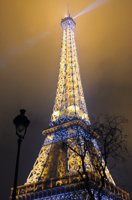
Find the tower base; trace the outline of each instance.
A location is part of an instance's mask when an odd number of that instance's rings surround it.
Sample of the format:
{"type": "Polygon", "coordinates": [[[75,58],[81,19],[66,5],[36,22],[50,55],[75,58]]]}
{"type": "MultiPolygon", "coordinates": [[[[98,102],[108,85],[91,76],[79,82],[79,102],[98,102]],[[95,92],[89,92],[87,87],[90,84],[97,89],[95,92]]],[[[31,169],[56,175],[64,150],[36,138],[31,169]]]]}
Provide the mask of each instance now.
{"type": "MultiPolygon", "coordinates": [[[[45,181],[40,181],[36,183],[25,185],[19,186],[17,187],[16,198],[18,200],[57,200],[80,199],[89,199],[89,197],[86,190],[85,191],[85,186],[83,181],[78,174],[69,174],[68,176],[62,177],[61,177],[54,179],[53,178],[45,181]]],[[[105,186],[103,190],[102,191],[102,199],[105,200],[111,199],[112,200],[130,200],[129,195],[129,194],[107,181],[105,181],[105,186]]],[[[88,170],[88,175],[90,178],[90,185],[91,191],[95,193],[95,198],[96,200],[97,193],[97,189],[98,187],[101,183],[100,177],[89,171],[88,170]]],[[[11,192],[10,199],[11,200],[13,191],[13,188],[11,188],[11,192]]]]}

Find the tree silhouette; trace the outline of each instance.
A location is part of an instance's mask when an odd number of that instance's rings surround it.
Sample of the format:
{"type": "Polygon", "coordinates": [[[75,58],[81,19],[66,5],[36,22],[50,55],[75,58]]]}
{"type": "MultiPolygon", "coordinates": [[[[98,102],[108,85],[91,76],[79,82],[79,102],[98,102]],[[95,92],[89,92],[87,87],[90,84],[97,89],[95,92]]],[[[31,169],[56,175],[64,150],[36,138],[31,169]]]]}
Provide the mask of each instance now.
{"type": "MultiPolygon", "coordinates": [[[[123,124],[128,122],[126,121],[129,121],[122,116],[97,115],[99,116],[94,117],[92,120],[91,126],[89,126],[88,131],[83,136],[74,138],[75,143],[74,146],[68,142],[64,142],[64,146],[65,145],[72,150],[75,154],[77,156],[81,159],[81,163],[78,167],[78,174],[80,175],[81,179],[84,183],[85,189],[85,199],[87,195],[88,200],[89,199],[94,200],[96,199],[101,200],[101,199],[103,195],[103,191],[105,184],[106,181],[111,182],[114,184],[114,182],[111,176],[107,167],[111,162],[113,166],[117,165],[115,164],[120,161],[125,162],[129,155],[129,152],[127,146],[127,134],[124,133],[123,128],[123,124]],[[96,183],[94,178],[92,178],[91,174],[89,177],[89,175],[85,161],[86,157],[89,154],[93,169],[94,172],[97,176],[96,183]],[[91,181],[93,185],[94,183],[94,190],[95,191],[91,190],[91,181]]],[[[120,199],[119,194],[117,199],[120,199]]]]}

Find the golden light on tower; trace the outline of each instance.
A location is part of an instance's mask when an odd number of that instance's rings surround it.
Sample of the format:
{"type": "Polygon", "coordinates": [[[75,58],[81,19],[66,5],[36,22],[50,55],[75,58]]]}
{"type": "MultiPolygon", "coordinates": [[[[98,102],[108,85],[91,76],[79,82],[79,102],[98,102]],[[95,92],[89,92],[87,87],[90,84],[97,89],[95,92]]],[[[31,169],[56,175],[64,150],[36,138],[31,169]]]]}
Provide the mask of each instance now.
{"type": "MultiPolygon", "coordinates": [[[[80,191],[78,199],[82,199],[85,188],[81,178],[78,173],[78,169],[82,169],[82,161],[79,153],[84,153],[84,145],[85,141],[84,138],[87,137],[88,144],[88,149],[85,156],[84,165],[89,177],[92,177],[91,182],[91,190],[94,190],[94,184],[98,180],[99,185],[101,182],[101,178],[95,166],[100,162],[105,164],[96,141],[98,136],[95,132],[91,130],[90,122],[86,106],[81,79],[75,39],[75,32],[74,32],[76,24],[72,17],[69,15],[61,20],[62,32],[62,38],[60,59],[58,81],[55,100],[50,122],[49,127],[42,132],[44,136],[44,142],[36,160],[24,186],[18,187],[18,197],[26,198],[26,200],[30,197],[33,199],[41,198],[46,199],[48,198],[53,199],[69,199],[74,196],[76,191],[80,191]],[[64,146],[65,142],[67,144],[65,149],[64,146]],[[93,151],[95,156],[91,156],[93,151]]],[[[113,195],[117,189],[107,167],[105,169],[105,186],[104,191],[109,190],[109,195],[113,195]]],[[[118,188],[118,193],[124,197],[125,194],[127,199],[129,199],[129,195],[118,188]]]]}

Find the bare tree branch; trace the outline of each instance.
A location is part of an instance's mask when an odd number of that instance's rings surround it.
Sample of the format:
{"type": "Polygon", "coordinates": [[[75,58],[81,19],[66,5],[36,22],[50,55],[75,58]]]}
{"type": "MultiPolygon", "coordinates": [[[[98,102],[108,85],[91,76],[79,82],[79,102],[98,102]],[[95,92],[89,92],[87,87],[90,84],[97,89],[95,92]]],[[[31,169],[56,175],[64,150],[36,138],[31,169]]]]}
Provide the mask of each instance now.
{"type": "Polygon", "coordinates": [[[77,141],[75,145],[77,147],[71,146],[67,143],[69,142],[62,144],[65,145],[72,150],[75,154],[75,155],[80,157],[81,159],[82,164],[83,165],[79,166],[78,173],[80,176],[83,182],[84,182],[85,188],[89,196],[89,199],[94,200],[95,200],[95,196],[93,192],[91,191],[90,182],[91,180],[88,175],[85,162],[86,154],[89,153],[91,161],[94,171],[94,173],[99,175],[100,179],[99,183],[95,183],[98,200],[101,200],[102,192],[105,184],[105,180],[110,181],[107,176],[106,173],[106,167],[112,159],[112,163],[114,167],[115,166],[117,161],[122,160],[120,161],[125,162],[129,155],[129,152],[127,147],[127,143],[126,138],[127,140],[128,135],[123,133],[123,124],[128,122],[129,121],[122,116],[97,115],[92,121],[92,126],[91,124],[92,129],[90,128],[89,127],[89,132],[87,133],[82,137],[83,143],[80,140],[78,135],[77,141]],[[96,134],[95,133],[99,136],[96,140],[98,144],[99,149],[95,146],[95,138],[92,136],[96,134]],[[78,152],[77,149],[82,149],[78,152]]]}

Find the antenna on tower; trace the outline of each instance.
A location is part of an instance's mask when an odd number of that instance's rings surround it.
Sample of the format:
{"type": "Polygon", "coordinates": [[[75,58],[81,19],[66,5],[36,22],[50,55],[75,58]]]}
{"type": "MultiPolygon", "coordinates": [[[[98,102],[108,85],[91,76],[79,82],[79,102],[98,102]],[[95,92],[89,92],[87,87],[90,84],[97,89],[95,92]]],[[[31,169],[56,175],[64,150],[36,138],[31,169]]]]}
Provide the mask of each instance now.
{"type": "Polygon", "coordinates": [[[71,15],[69,13],[69,4],[67,4],[67,16],[71,15]]]}

